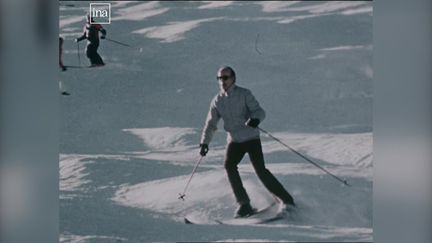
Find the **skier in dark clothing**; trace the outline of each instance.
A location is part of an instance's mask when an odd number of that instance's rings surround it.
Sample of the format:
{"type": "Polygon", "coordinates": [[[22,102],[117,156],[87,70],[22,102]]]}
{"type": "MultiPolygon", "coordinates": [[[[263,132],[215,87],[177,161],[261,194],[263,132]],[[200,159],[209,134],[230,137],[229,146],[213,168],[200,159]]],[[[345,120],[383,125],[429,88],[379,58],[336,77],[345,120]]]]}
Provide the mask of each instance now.
{"type": "MultiPolygon", "coordinates": [[[[67,69],[65,65],[64,65],[62,60],[63,44],[64,40],[60,35],[59,37],[59,67],[60,67],[62,71],[66,71],[67,69]]],[[[63,86],[61,81],[59,81],[59,88],[62,95],[69,95],[71,94],[64,90],[63,91],[63,86]]]]}
{"type": "Polygon", "coordinates": [[[67,70],[66,66],[63,65],[62,57],[63,45],[64,40],[60,35],[59,40],[59,65],[62,71],[66,71],[67,70]]]}
{"type": "Polygon", "coordinates": [[[100,37],[101,39],[105,39],[105,37],[107,33],[105,29],[103,28],[101,24],[93,23],[93,21],[89,14],[88,16],[87,14],[87,22],[85,26],[84,25],[84,30],[83,35],[76,39],[74,40],[77,42],[87,39],[87,41],[86,54],[89,59],[91,63],[91,66],[101,66],[105,65],[102,59],[98,53],[97,50],[99,46],[99,32],[103,33],[100,37]]]}
{"type": "Polygon", "coordinates": [[[236,213],[236,217],[246,217],[252,215],[255,211],[250,204],[250,200],[241,180],[237,167],[240,162],[246,153],[248,153],[254,169],[259,178],[266,188],[276,197],[281,201],[279,212],[283,214],[284,212],[293,210],[295,205],[293,198],[284,188],[281,184],[265,166],[258,126],[265,118],[265,112],[261,107],[253,95],[250,90],[240,87],[235,84],[236,78],[234,70],[230,67],[224,66],[218,70],[217,77],[220,87],[220,92],[215,96],[211,102],[200,143],[200,155],[205,156],[208,151],[208,145],[212,139],[214,133],[217,129],[217,125],[221,117],[224,122],[224,128],[228,134],[228,144],[226,150],[224,166],[231,186],[239,206],[236,213]]]}

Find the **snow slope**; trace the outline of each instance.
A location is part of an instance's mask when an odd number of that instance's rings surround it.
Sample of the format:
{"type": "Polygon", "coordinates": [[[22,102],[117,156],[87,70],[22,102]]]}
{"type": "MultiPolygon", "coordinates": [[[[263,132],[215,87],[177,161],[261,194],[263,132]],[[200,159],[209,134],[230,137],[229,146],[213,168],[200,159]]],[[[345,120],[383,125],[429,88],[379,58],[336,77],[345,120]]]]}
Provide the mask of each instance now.
{"type": "MultiPolygon", "coordinates": [[[[61,96],[62,118],[59,165],[60,181],[60,242],[165,242],[188,241],[246,242],[311,241],[372,241],[372,183],[373,179],[372,88],[372,2],[267,2],[210,1],[176,2],[157,1],[145,2],[112,2],[112,23],[106,26],[109,38],[132,45],[128,48],[106,40],[101,42],[99,52],[107,65],[101,68],[87,69],[70,68],[59,75],[63,86],[72,96],[61,96]],[[261,137],[267,166],[293,196],[299,206],[297,212],[286,219],[263,225],[238,226],[214,225],[213,218],[231,217],[236,207],[222,164],[226,138],[221,124],[210,146],[210,150],[191,181],[184,201],[178,199],[199,156],[198,144],[210,100],[217,93],[216,70],[222,64],[232,65],[237,72],[238,84],[251,90],[268,114],[261,127],[338,176],[346,179],[353,186],[347,187],[265,135],[261,137]],[[186,225],[181,221],[186,214],[198,218],[206,225],[186,225]]],[[[82,33],[88,2],[69,2],[60,5],[60,34],[65,38],[63,58],[64,65],[78,65],[78,46],[72,40],[82,33]]],[[[247,156],[238,167],[254,207],[266,207],[273,199],[257,178],[247,156]]],[[[83,41],[79,44],[81,65],[87,65],[83,41]]]]}

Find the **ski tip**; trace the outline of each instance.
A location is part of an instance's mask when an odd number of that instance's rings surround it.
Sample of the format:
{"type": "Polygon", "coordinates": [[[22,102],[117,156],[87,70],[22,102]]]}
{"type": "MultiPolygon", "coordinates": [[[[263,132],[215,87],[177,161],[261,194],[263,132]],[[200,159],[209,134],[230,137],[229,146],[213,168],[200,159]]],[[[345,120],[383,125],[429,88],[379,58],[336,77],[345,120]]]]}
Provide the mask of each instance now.
{"type": "Polygon", "coordinates": [[[190,220],[185,217],[184,219],[184,223],[187,224],[193,224],[190,220]]]}
{"type": "Polygon", "coordinates": [[[218,224],[224,224],[221,220],[217,220],[216,218],[215,222],[218,224]]]}

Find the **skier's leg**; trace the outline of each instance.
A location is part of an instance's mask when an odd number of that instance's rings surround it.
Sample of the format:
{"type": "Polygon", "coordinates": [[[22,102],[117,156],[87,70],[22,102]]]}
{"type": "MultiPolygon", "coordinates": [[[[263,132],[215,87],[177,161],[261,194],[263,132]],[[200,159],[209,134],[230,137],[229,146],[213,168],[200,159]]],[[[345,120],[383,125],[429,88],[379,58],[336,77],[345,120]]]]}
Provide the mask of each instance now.
{"type": "Polygon", "coordinates": [[[97,52],[98,46],[100,45],[93,43],[91,43],[87,45],[86,54],[89,59],[91,63],[91,65],[104,65],[104,63],[102,59],[98,53],[97,52]]]}
{"type": "Polygon", "coordinates": [[[98,53],[97,50],[99,45],[96,45],[95,47],[94,54],[94,58],[95,64],[100,65],[104,65],[104,63],[101,57],[98,53]]]}
{"type": "Polygon", "coordinates": [[[95,62],[99,65],[105,65],[100,55],[96,52],[95,55],[95,62]]]}
{"type": "Polygon", "coordinates": [[[244,188],[239,174],[237,165],[239,164],[243,157],[245,153],[242,148],[241,144],[232,142],[227,145],[224,166],[231,186],[237,201],[241,205],[248,204],[250,200],[245,189],[244,188]]]}
{"type": "Polygon", "coordinates": [[[294,205],[294,201],[292,197],[285,189],[282,185],[274,176],[265,166],[264,158],[262,150],[261,141],[258,139],[250,141],[247,142],[247,151],[253,166],[259,178],[264,185],[267,189],[281,200],[285,204],[289,204],[294,205]]]}
{"type": "Polygon", "coordinates": [[[88,58],[91,64],[92,65],[96,64],[95,57],[95,45],[90,43],[89,43],[86,48],[86,55],[88,58]]]}

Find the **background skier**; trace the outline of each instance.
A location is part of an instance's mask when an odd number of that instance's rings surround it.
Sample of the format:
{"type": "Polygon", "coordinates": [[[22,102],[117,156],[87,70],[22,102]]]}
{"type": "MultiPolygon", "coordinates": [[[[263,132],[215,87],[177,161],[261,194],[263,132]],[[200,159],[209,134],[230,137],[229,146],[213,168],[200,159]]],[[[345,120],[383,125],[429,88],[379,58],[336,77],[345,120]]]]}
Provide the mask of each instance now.
{"type": "Polygon", "coordinates": [[[65,67],[62,60],[63,48],[63,44],[64,40],[60,35],[59,38],[59,67],[60,67],[62,71],[66,71],[67,70],[66,65],[65,67]]]}
{"type": "MultiPolygon", "coordinates": [[[[67,69],[65,65],[64,65],[62,60],[63,50],[63,44],[64,40],[60,35],[59,38],[59,67],[60,67],[62,71],[66,71],[67,69]]],[[[65,91],[63,86],[62,81],[59,81],[59,88],[62,95],[71,95],[66,91],[65,91]]]]}
{"type": "Polygon", "coordinates": [[[100,38],[104,40],[107,33],[106,31],[101,24],[93,23],[93,19],[88,14],[87,17],[87,22],[84,27],[84,30],[83,35],[78,38],[74,40],[77,42],[87,39],[86,54],[90,61],[92,67],[93,66],[101,66],[105,65],[102,59],[98,53],[97,50],[98,49],[100,40],[99,39],[99,32],[103,33],[102,34],[100,38]]]}

